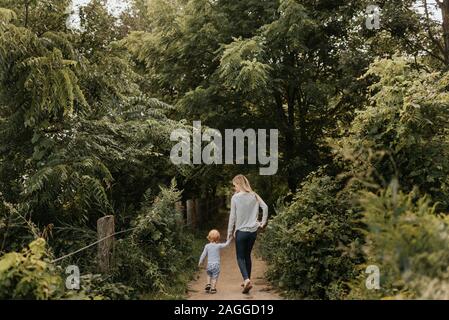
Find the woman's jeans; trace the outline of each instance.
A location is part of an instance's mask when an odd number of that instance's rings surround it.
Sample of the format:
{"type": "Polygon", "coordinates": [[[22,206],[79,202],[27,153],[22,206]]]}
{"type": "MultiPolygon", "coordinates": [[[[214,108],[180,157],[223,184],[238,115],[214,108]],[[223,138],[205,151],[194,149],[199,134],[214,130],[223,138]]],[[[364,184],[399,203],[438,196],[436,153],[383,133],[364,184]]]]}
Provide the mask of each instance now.
{"type": "Polygon", "coordinates": [[[257,236],[257,232],[246,232],[237,230],[235,239],[237,260],[239,268],[244,280],[250,279],[251,275],[251,269],[252,265],[251,260],[251,252],[257,236]]]}

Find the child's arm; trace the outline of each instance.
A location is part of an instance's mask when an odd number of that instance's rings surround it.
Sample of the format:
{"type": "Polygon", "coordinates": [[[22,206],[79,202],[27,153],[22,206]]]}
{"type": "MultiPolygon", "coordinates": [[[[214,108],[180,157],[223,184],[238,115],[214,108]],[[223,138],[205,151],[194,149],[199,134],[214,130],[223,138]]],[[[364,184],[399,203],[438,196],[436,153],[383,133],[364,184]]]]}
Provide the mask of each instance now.
{"type": "Polygon", "coordinates": [[[204,249],[200,257],[199,261],[198,266],[202,266],[200,265],[202,264],[204,260],[207,255],[207,244],[204,248],[204,249]]]}
{"type": "Polygon", "coordinates": [[[230,238],[225,242],[227,243],[223,243],[219,244],[219,248],[222,249],[228,247],[231,242],[231,238],[230,238]]]}

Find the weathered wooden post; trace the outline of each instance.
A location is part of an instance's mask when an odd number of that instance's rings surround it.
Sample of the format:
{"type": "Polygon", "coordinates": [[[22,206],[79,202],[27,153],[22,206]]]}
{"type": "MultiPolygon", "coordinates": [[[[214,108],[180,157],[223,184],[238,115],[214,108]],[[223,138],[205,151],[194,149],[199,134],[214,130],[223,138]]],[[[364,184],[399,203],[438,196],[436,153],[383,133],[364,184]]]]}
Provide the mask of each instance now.
{"type": "Polygon", "coordinates": [[[206,198],[202,199],[202,205],[203,213],[202,217],[203,223],[209,220],[210,214],[210,210],[211,206],[210,205],[210,198],[206,198]]]}
{"type": "Polygon", "coordinates": [[[194,203],[195,211],[195,226],[198,227],[198,226],[203,224],[203,216],[202,218],[203,211],[201,207],[201,199],[197,198],[196,200],[195,198],[195,205],[194,203]]]}
{"type": "Polygon", "coordinates": [[[228,206],[227,197],[223,195],[223,196],[220,197],[220,208],[227,209],[228,209],[228,206]]]}
{"type": "Polygon", "coordinates": [[[176,210],[180,213],[182,213],[183,209],[183,206],[182,201],[177,201],[175,204],[175,206],[176,210]]]}
{"type": "Polygon", "coordinates": [[[216,201],[217,211],[219,211],[225,208],[225,201],[222,196],[220,196],[216,198],[216,201]]]}
{"type": "Polygon", "coordinates": [[[218,197],[215,197],[214,201],[214,205],[215,211],[214,209],[214,214],[219,214],[219,213],[222,209],[222,207],[221,198],[217,196],[218,197]]]}
{"type": "Polygon", "coordinates": [[[229,209],[231,208],[231,202],[233,194],[227,194],[225,197],[226,208],[229,209]]]}
{"type": "Polygon", "coordinates": [[[179,222],[184,223],[184,209],[182,201],[177,201],[175,204],[175,210],[179,213],[180,219],[181,221],[179,222]]]}
{"type": "Polygon", "coordinates": [[[110,270],[112,258],[112,254],[114,245],[114,237],[112,236],[115,232],[115,224],[113,215],[109,215],[101,218],[97,220],[97,230],[98,240],[104,239],[98,243],[98,263],[100,272],[106,273],[110,270]]]}
{"type": "Polygon", "coordinates": [[[194,205],[194,201],[191,199],[190,199],[186,201],[186,222],[188,226],[194,227],[194,216],[195,212],[194,205]]]}

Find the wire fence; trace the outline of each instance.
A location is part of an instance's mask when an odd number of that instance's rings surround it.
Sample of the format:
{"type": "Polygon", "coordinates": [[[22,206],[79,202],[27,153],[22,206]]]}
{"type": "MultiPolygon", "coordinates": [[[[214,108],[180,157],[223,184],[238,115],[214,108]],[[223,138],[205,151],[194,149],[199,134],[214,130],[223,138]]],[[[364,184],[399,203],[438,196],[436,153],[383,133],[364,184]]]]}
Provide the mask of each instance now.
{"type": "MultiPolygon", "coordinates": [[[[133,231],[139,227],[134,227],[128,229],[116,232],[112,234],[108,235],[77,250],[62,256],[51,261],[51,263],[55,263],[88,249],[114,236],[128,232],[133,231]]],[[[214,198],[210,199],[204,199],[207,204],[205,208],[207,212],[203,218],[209,218],[211,213],[218,211],[223,204],[218,201],[217,202],[218,198],[214,198]]],[[[186,209],[184,205],[182,211],[186,209]]]]}
{"type": "Polygon", "coordinates": [[[117,232],[102,238],[88,245],[70,253],[60,257],[51,261],[51,263],[55,263],[60,261],[71,256],[81,252],[105,240],[116,235],[117,235],[132,231],[138,228],[136,227],[117,232]]]}

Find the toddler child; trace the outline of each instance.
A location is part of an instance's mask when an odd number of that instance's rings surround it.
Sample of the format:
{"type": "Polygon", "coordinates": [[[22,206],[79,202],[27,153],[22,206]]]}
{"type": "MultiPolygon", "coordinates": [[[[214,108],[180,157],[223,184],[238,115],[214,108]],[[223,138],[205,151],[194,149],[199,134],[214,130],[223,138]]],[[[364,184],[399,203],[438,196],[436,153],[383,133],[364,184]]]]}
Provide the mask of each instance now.
{"type": "Polygon", "coordinates": [[[217,292],[216,285],[220,271],[220,250],[227,247],[231,243],[231,238],[228,239],[226,243],[217,243],[220,239],[220,234],[217,229],[212,229],[209,233],[207,237],[209,243],[205,245],[204,249],[201,255],[198,266],[201,266],[206,256],[208,257],[207,270],[207,284],[205,288],[206,292],[213,294],[217,292]]]}

